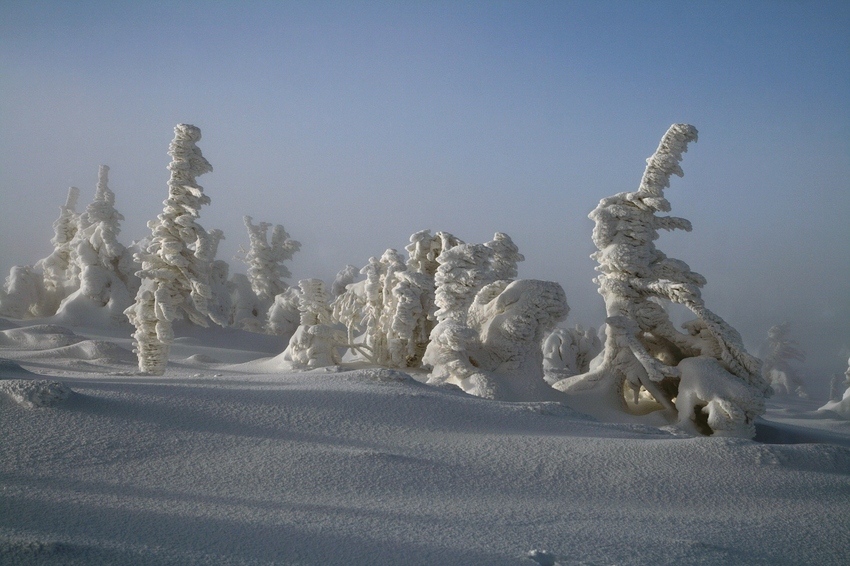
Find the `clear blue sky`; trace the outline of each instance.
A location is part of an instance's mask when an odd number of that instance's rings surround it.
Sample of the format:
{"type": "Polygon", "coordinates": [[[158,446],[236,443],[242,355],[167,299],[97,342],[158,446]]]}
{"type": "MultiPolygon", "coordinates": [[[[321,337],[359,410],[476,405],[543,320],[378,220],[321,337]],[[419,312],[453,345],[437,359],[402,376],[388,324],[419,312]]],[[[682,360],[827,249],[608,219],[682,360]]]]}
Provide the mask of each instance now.
{"type": "Polygon", "coordinates": [[[731,1],[441,2],[55,2],[2,0],[0,16],[0,269],[33,262],[49,253],[52,223],[70,185],[82,188],[81,210],[93,195],[100,163],[111,166],[110,183],[125,221],[121,237],[125,243],[147,235],[145,222],[159,214],[166,191],[167,147],[177,122],[193,123],[204,131],[200,146],[215,170],[199,179],[212,201],[199,222],[227,234],[219,255],[228,261],[247,240],[241,216],[282,224],[304,246],[291,266],[295,278],[332,278],[347,262],[360,266],[389,247],[403,248],[410,234],[421,229],[446,230],[469,242],[486,242],[496,230],[509,233],[527,257],[519,276],[560,281],[574,310],[570,320],[598,326],[604,313],[595,288],[588,213],[603,196],[636,189],[646,160],[671,122],[691,122],[701,133],[683,162],[686,177],[674,180],[668,195],[674,214],[692,220],[694,232],[662,235],[657,247],[707,277],[707,305],[740,329],[749,345],[756,347],[771,325],[787,320],[808,354],[813,372],[843,371],[850,347],[850,2],[731,1]]]}

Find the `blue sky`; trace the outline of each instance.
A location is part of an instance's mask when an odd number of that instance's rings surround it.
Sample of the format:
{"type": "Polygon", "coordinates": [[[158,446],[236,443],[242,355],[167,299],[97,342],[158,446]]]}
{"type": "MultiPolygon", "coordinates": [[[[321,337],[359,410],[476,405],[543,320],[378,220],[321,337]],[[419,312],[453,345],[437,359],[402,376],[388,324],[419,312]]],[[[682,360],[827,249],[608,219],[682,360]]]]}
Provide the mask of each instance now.
{"type": "Polygon", "coordinates": [[[282,224],[304,245],[291,267],[295,278],[330,278],[348,262],[360,266],[389,247],[402,249],[410,234],[424,228],[449,231],[468,242],[484,242],[497,230],[510,234],[527,258],[519,276],[560,281],[572,307],[571,321],[599,325],[604,311],[595,286],[588,214],[602,197],[637,188],[646,160],[671,122],[690,122],[700,130],[700,139],[684,158],[685,178],[675,179],[667,195],[675,214],[692,220],[694,232],[663,234],[657,247],[707,277],[706,300],[756,347],[769,326],[789,319],[817,374],[843,370],[850,351],[850,27],[850,4],[843,2],[532,2],[23,2],[3,0],[0,13],[0,269],[34,262],[50,252],[51,225],[70,185],[82,188],[81,209],[93,195],[99,164],[108,164],[117,207],[126,217],[121,237],[125,243],[147,235],[146,222],[160,212],[166,193],[168,147],[175,123],[193,123],[204,131],[200,146],[215,170],[199,179],[213,203],[202,212],[201,225],[226,231],[220,255],[228,261],[247,240],[241,216],[282,224]]]}

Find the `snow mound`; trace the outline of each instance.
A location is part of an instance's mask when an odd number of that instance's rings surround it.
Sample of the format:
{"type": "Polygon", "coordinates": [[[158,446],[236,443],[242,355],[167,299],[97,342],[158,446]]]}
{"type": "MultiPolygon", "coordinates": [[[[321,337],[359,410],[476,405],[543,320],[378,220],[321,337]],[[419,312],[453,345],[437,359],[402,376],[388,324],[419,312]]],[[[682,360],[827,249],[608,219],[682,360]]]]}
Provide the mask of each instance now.
{"type": "Polygon", "coordinates": [[[38,350],[48,350],[77,343],[85,340],[66,327],[48,324],[9,329],[0,331],[0,346],[24,348],[38,350]]]}
{"type": "Polygon", "coordinates": [[[186,363],[199,364],[219,364],[222,362],[217,359],[207,355],[201,354],[195,354],[186,358],[185,361],[186,363]]]}
{"type": "Polygon", "coordinates": [[[820,408],[819,407],[818,412],[828,412],[838,417],[846,420],[850,420],[850,389],[848,389],[841,400],[828,402],[820,408]]]}
{"type": "Polygon", "coordinates": [[[10,397],[18,404],[26,408],[47,407],[52,407],[71,396],[72,390],[63,383],[49,380],[38,380],[12,379],[0,381],[0,392],[4,393],[10,397]]]}
{"type": "Polygon", "coordinates": [[[83,360],[101,360],[107,363],[123,362],[136,363],[136,357],[132,352],[112,342],[97,340],[84,340],[70,345],[46,350],[40,350],[19,355],[25,359],[57,358],[83,360]]]}

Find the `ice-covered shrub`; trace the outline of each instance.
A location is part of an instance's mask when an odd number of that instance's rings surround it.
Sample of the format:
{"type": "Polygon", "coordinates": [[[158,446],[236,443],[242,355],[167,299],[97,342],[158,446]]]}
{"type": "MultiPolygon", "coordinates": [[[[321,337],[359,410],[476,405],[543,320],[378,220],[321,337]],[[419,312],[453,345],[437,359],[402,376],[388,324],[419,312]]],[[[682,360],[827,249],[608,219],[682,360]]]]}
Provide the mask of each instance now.
{"type": "Polygon", "coordinates": [[[359,269],[355,266],[349,264],[337,273],[331,288],[331,295],[333,299],[335,299],[344,293],[347,289],[354,281],[359,273],[359,269]]]}
{"type": "Polygon", "coordinates": [[[806,360],[805,353],[799,348],[796,341],[790,337],[790,324],[786,322],[769,328],[768,337],[761,353],[761,357],[763,361],[763,374],[775,394],[795,394],[801,397],[808,397],[796,367],[795,369],[794,362],[806,360]]]}
{"type": "Polygon", "coordinates": [[[520,253],[518,248],[507,234],[498,231],[494,236],[493,240],[484,244],[492,253],[490,265],[493,272],[492,277],[493,280],[511,280],[516,278],[518,274],[518,263],[525,260],[524,256],[520,253]]]}
{"type": "Polygon", "coordinates": [[[770,390],[761,373],[761,362],[745,350],[740,335],[720,317],[706,308],[699,290],[707,281],[682,261],[668,258],[654,246],[659,230],[691,229],[690,222],[682,218],[656,215],[671,209],[663,192],[673,174],[683,176],[680,162],[689,142],[697,140],[697,130],[691,125],[674,124],[666,133],[654,155],[650,157],[638,190],[619,194],[603,199],[589,217],[596,222],[592,238],[598,250],[591,256],[598,261],[596,282],[607,306],[606,339],[601,363],[593,371],[556,382],[555,388],[582,397],[585,411],[627,411],[626,394],[636,404],[642,398],[649,397],[678,421],[699,419],[703,406],[714,412],[708,423],[709,428],[729,434],[751,436],[753,419],[764,411],[763,400],[770,390]],[[698,317],[685,325],[686,332],[676,331],[663,307],[664,302],[683,304],[698,317]],[[697,371],[692,368],[704,366],[689,361],[687,379],[679,366],[685,360],[702,356],[713,358],[717,363],[711,370],[697,371]],[[686,388],[688,394],[679,400],[680,388],[686,388]],[[726,416],[721,419],[719,406],[726,416]]]}
{"type": "Polygon", "coordinates": [[[125,311],[130,321],[137,329],[134,335],[141,371],[160,375],[164,372],[171,343],[173,339],[172,322],[183,317],[195,324],[208,326],[208,302],[212,297],[209,279],[215,244],[203,227],[196,222],[202,206],[211,201],[194,178],[213,169],[196,144],[201,138],[200,128],[186,124],[179,124],[175,129],[175,136],[169,147],[169,153],[173,159],[168,168],[171,172],[168,197],[164,202],[163,212],[156,219],[147,223],[152,233],[149,246],[136,257],[142,268],[138,273],[143,281],[134,305],[125,311]]]}
{"type": "Polygon", "coordinates": [[[281,355],[281,359],[294,368],[314,368],[339,364],[341,360],[341,349],[345,348],[347,338],[343,325],[334,323],[324,283],[321,279],[304,279],[299,282],[298,302],[300,317],[300,324],[290,339],[287,347],[281,355]]]}

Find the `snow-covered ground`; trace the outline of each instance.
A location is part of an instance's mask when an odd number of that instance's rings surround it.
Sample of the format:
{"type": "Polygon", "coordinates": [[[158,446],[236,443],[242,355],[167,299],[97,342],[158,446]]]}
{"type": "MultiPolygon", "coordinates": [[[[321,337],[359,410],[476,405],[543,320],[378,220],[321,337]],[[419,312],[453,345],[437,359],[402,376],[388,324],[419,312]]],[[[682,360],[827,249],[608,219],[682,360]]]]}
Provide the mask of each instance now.
{"type": "Polygon", "coordinates": [[[179,328],[166,374],[158,377],[139,375],[131,350],[130,327],[103,330],[0,321],[0,564],[261,564],[428,565],[847,564],[850,541],[850,422],[816,410],[823,402],[785,397],[770,400],[755,441],[678,435],[653,427],[597,422],[557,402],[507,403],[472,397],[454,388],[425,386],[423,376],[385,369],[345,367],[284,374],[266,360],[284,349],[277,338],[231,330],[179,328]]]}

